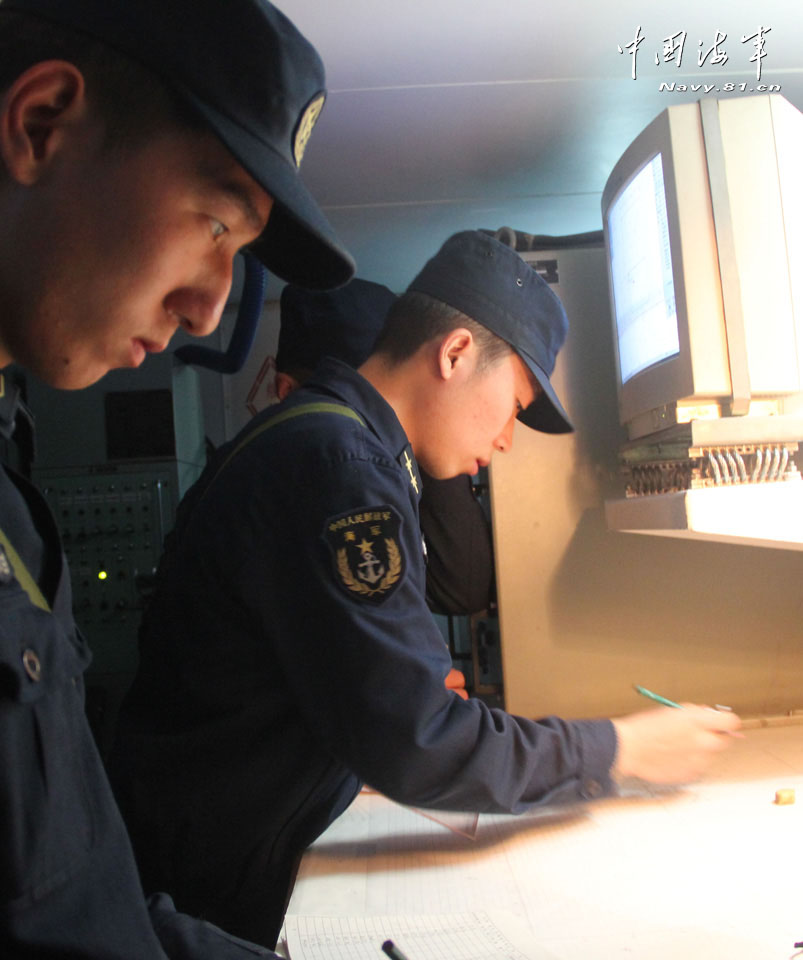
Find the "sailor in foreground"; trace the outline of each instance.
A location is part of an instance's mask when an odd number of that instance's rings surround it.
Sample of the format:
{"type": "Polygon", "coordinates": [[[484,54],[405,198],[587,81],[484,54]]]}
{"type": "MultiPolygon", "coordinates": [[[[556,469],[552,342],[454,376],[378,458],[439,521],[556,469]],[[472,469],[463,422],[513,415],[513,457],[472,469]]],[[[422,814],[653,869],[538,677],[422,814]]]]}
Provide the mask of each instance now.
{"type": "MultiPolygon", "coordinates": [[[[0,397],[0,432],[13,432],[22,367],[56,388],[86,387],[114,367],[136,367],[150,351],[163,350],[179,325],[195,335],[214,330],[228,295],[234,255],[246,244],[287,280],[332,287],[349,279],[354,267],[299,179],[298,165],[325,95],[323,68],[315,51],[282,14],[264,0],[4,0],[0,5],[0,397]]],[[[69,578],[55,524],[39,491],[11,469],[0,469],[0,956],[11,958],[115,960],[225,960],[274,954],[175,910],[166,893],[145,900],[129,841],[85,718],[83,677],[91,649],[73,622],[69,578]]]]}
{"type": "Polygon", "coordinates": [[[436,479],[471,473],[511,447],[516,418],[536,429],[559,433],[572,428],[549,379],[568,328],[563,307],[544,281],[509,247],[481,232],[467,231],[449,238],[394,305],[373,352],[357,371],[333,359],[282,404],[263,411],[214,460],[182,505],[141,635],[141,663],[118,729],[116,783],[147,888],[169,887],[182,909],[198,912],[242,935],[271,946],[277,937],[298,860],[306,847],[348,806],[364,782],[398,801],[429,808],[518,812],[535,803],[587,800],[611,791],[613,771],[657,781],[685,781],[699,775],[739,723],[737,716],[690,705],[684,710],[660,708],[612,720],[525,719],[459,696],[443,684],[452,663],[425,601],[425,568],[418,517],[420,465],[436,479]]]}

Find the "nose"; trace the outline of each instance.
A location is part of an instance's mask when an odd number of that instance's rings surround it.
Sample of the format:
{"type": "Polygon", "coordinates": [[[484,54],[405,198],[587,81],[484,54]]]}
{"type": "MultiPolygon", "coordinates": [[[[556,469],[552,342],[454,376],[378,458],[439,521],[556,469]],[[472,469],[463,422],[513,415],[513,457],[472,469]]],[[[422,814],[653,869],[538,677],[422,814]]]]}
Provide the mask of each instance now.
{"type": "Polygon", "coordinates": [[[203,337],[216,330],[231,289],[233,268],[232,258],[220,257],[208,265],[198,281],[189,286],[173,291],[164,302],[168,312],[176,317],[179,324],[190,335],[203,337]]]}
{"type": "Polygon", "coordinates": [[[493,445],[497,452],[505,453],[512,449],[513,441],[513,433],[515,421],[515,417],[511,417],[504,429],[497,437],[493,445]]]}
{"type": "Polygon", "coordinates": [[[216,329],[221,315],[221,311],[214,314],[205,311],[203,315],[198,312],[194,312],[192,316],[182,315],[179,322],[181,326],[188,334],[198,337],[204,337],[211,333],[216,329]]]}

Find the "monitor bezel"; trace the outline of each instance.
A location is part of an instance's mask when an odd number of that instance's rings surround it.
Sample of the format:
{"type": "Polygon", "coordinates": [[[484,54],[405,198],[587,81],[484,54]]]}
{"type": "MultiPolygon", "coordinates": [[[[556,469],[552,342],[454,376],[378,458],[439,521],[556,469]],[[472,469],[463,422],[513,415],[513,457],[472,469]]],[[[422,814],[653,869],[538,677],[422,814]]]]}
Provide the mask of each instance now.
{"type": "Polygon", "coordinates": [[[715,229],[711,204],[704,142],[698,104],[676,105],[662,112],[636,137],[614,167],[603,192],[602,205],[603,230],[607,253],[620,419],[625,426],[645,417],[659,429],[662,423],[671,423],[676,404],[718,402],[728,397],[731,388],[715,229]],[[678,330],[678,352],[643,369],[622,384],[615,299],[610,267],[609,210],[634,178],[658,155],[662,163],[678,330]],[[695,314],[694,328],[690,328],[689,313],[695,314]]]}

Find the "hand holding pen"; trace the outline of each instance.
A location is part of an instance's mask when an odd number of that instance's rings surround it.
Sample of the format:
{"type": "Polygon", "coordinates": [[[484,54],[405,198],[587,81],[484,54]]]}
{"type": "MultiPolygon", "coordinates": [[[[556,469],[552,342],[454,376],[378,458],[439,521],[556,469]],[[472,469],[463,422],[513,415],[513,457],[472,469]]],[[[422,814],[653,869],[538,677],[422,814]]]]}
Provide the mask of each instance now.
{"type": "Polygon", "coordinates": [[[618,742],[615,770],[619,775],[636,777],[657,783],[682,783],[697,779],[703,774],[718,753],[727,747],[731,737],[740,736],[737,732],[741,722],[735,712],[687,703],[679,704],[640,688],[639,693],[667,706],[680,709],[657,709],[644,711],[613,720],[618,742]]]}

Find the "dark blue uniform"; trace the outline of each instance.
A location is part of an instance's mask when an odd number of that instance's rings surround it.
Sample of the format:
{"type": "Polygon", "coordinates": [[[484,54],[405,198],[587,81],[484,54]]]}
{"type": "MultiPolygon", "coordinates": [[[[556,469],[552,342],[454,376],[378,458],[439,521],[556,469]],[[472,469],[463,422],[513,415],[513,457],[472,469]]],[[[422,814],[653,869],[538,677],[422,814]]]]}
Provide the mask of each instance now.
{"type": "Polygon", "coordinates": [[[82,676],[91,656],[72,619],[70,583],[55,526],[42,497],[26,481],[0,468],[0,765],[0,955],[4,958],[94,958],[98,960],[158,960],[162,958],[239,958],[275,955],[227,936],[210,925],[176,913],[169,898],[163,895],[144,900],[129,841],[84,715],[82,676]],[[31,593],[41,592],[42,607],[35,605],[22,585],[28,571],[31,593]]]}
{"type": "Polygon", "coordinates": [[[425,601],[425,569],[418,518],[420,479],[408,440],[392,409],[365,379],[345,365],[329,359],[306,386],[252,421],[242,435],[222,450],[180,508],[176,532],[163,560],[159,585],[142,630],[140,670],[123,712],[116,754],[121,802],[147,886],[170,888],[180,908],[200,913],[242,935],[271,944],[278,931],[295,864],[302,850],[347,806],[363,781],[398,801],[432,808],[516,812],[537,801],[582,799],[608,790],[616,737],[610,722],[529,721],[447,692],[443,681],[452,663],[425,601]]]}

